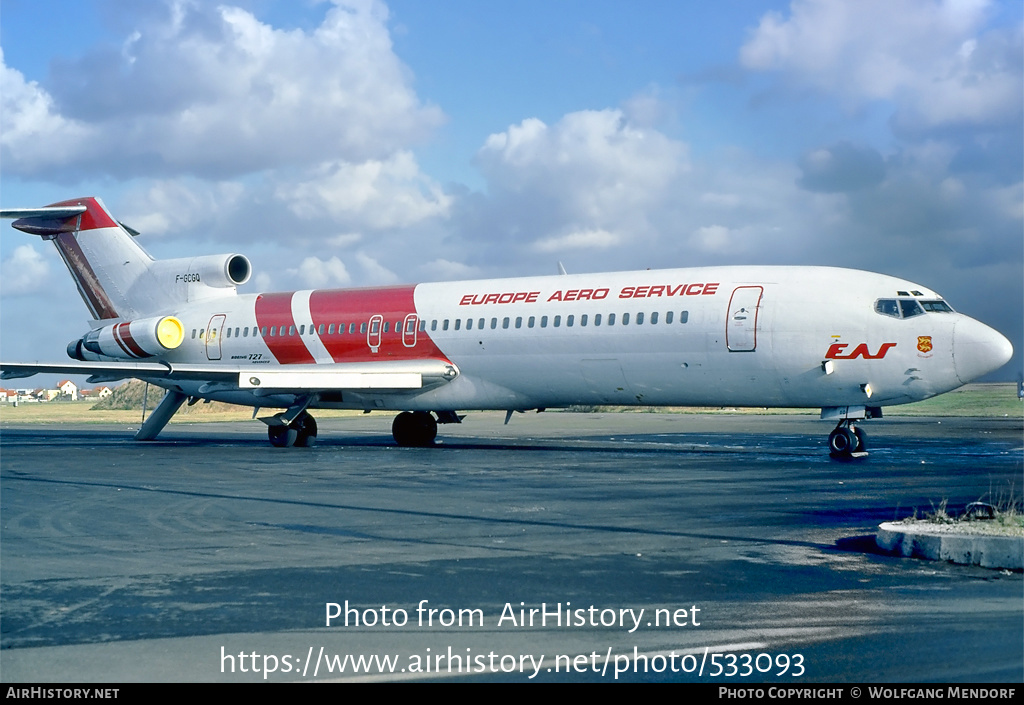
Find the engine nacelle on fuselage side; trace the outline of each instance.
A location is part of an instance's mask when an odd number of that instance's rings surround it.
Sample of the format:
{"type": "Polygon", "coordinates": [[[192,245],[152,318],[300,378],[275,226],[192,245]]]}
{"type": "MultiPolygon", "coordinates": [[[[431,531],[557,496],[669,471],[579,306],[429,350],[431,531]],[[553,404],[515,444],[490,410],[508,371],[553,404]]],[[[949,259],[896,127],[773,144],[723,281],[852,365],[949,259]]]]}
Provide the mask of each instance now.
{"type": "Polygon", "coordinates": [[[176,316],[164,316],[133,321],[120,322],[92,330],[82,338],[69,344],[67,350],[68,354],[71,358],[80,360],[119,359],[137,359],[155,356],[179,347],[184,340],[184,326],[176,316]]]}

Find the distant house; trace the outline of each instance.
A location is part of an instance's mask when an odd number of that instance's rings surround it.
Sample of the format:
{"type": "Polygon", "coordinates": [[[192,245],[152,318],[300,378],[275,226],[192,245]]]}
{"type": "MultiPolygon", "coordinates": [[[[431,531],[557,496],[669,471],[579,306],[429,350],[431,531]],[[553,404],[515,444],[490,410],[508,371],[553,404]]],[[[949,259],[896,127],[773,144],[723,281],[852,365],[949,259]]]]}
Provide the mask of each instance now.
{"type": "Polygon", "coordinates": [[[112,395],[114,390],[106,386],[102,386],[94,389],[95,394],[98,399],[103,399],[112,395]]]}
{"type": "Polygon", "coordinates": [[[61,397],[71,400],[78,400],[78,388],[76,384],[69,380],[65,380],[58,383],[58,387],[61,397]]]}

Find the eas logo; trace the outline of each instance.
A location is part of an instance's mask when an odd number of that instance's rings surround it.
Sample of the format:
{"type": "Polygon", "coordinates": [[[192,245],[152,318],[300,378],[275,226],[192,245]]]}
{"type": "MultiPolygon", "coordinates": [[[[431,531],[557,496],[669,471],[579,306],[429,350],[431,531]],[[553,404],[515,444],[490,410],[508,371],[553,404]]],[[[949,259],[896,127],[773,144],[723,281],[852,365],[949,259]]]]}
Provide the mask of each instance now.
{"type": "Polygon", "coordinates": [[[830,346],[825,356],[828,359],[854,359],[860,357],[866,359],[880,359],[884,358],[888,351],[897,345],[896,343],[883,343],[876,354],[871,354],[869,349],[867,343],[862,343],[856,346],[852,352],[848,354],[843,354],[843,351],[850,345],[845,343],[835,343],[830,346]]]}

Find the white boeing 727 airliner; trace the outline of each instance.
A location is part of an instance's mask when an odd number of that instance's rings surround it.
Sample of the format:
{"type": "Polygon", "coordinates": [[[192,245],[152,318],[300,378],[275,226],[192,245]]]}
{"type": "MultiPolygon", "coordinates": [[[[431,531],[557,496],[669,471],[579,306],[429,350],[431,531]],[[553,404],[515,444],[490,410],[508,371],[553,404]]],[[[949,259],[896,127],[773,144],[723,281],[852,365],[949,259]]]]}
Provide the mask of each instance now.
{"type": "Polygon", "coordinates": [[[334,408],[398,411],[392,435],[400,445],[430,445],[440,423],[459,422],[458,411],[495,409],[509,412],[583,404],[790,407],[816,408],[838,424],[829,436],[830,452],[838,456],[863,452],[863,436],[852,422],[879,416],[882,406],[918,401],[958,387],[1007,363],[1013,351],[1008,339],[986,325],[954,311],[937,293],[913,282],[874,273],[823,267],[718,267],[483,280],[374,288],[238,295],[236,287],[250,279],[251,263],[239,253],[155,261],[135,241],[136,232],[118,223],[97,198],[81,198],[43,208],[0,211],[18,229],[54,242],[93,317],[90,331],[67,346],[71,363],[1,363],[4,380],[44,372],[90,375],[90,382],[136,377],[168,390],[161,403],[136,434],[137,440],[153,440],[183,402],[207,399],[283,411],[265,419],[273,446],[311,445],[318,429],[309,409],[334,408]]]}

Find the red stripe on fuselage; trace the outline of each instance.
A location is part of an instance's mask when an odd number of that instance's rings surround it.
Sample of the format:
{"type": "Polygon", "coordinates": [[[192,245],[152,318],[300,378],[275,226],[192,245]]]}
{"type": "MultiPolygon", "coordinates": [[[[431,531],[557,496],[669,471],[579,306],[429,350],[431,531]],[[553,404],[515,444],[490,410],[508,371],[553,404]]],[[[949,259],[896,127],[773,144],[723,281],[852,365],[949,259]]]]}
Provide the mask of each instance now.
{"type": "Polygon", "coordinates": [[[415,346],[409,347],[403,344],[402,327],[408,315],[416,313],[414,300],[415,284],[397,287],[338,290],[317,290],[311,294],[309,303],[312,321],[318,332],[322,324],[324,332],[318,336],[335,362],[372,361],[386,359],[447,359],[425,332],[418,329],[415,346]],[[380,332],[380,345],[375,353],[369,347],[366,329],[361,331],[361,325],[368,324],[373,315],[381,315],[389,330],[380,332]],[[349,333],[349,326],[355,324],[355,333],[349,333]]]}
{"type": "Polygon", "coordinates": [[[310,324],[334,362],[365,362],[386,359],[447,359],[425,331],[417,330],[415,346],[407,347],[403,342],[402,328],[407,316],[416,313],[414,301],[415,284],[399,287],[312,291],[309,298],[310,320],[296,320],[292,313],[293,292],[262,294],[256,298],[255,315],[263,340],[280,364],[315,363],[304,341],[310,324]],[[374,353],[369,346],[366,327],[374,315],[381,315],[389,330],[380,332],[380,344],[374,353]],[[305,334],[298,333],[302,325],[308,329],[305,334]],[[354,333],[349,331],[354,323],[354,333]],[[269,335],[273,327],[275,335],[269,335]]]}
{"type": "Polygon", "coordinates": [[[284,364],[314,363],[315,361],[303,341],[302,336],[298,334],[296,322],[292,314],[292,303],[293,291],[284,293],[262,294],[256,298],[255,309],[257,325],[261,330],[266,329],[263,340],[279,363],[284,364]],[[270,335],[272,327],[274,335],[270,335]]]}

